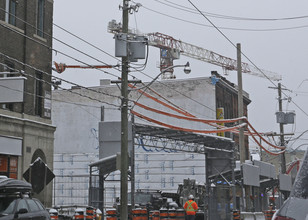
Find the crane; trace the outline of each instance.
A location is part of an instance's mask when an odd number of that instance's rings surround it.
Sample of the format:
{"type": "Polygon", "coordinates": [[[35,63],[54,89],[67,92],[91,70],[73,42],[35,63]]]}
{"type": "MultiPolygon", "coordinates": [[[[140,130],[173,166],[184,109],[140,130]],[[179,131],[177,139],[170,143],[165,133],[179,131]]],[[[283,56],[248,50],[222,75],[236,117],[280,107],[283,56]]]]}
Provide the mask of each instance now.
{"type": "MultiPolygon", "coordinates": [[[[144,34],[148,37],[148,45],[160,48],[160,71],[163,72],[162,79],[166,79],[175,78],[173,74],[173,67],[167,70],[165,69],[173,65],[173,60],[179,59],[180,55],[181,54],[188,57],[216,65],[222,67],[225,74],[228,71],[237,70],[237,60],[223,56],[219,54],[214,52],[195,45],[184,42],[180,40],[177,40],[171,36],[157,32],[153,33],[144,34]]],[[[264,77],[275,81],[279,81],[282,79],[281,75],[265,70],[253,67],[246,63],[242,62],[241,65],[243,73],[247,73],[255,76],[264,77]]],[[[84,66],[80,66],[61,64],[55,63],[55,69],[58,73],[62,73],[66,68],[112,68],[116,66],[106,65],[94,66],[90,65],[84,66]]],[[[122,24],[113,20],[108,23],[108,32],[116,34],[121,32],[122,28],[122,24]]],[[[129,30],[130,34],[137,35],[131,30],[129,30]]]]}
{"type": "MultiPolygon", "coordinates": [[[[149,45],[160,48],[160,69],[161,71],[168,67],[173,65],[173,59],[179,59],[180,54],[189,57],[202,61],[216,65],[222,67],[225,73],[231,70],[237,70],[237,60],[223,56],[219,54],[201,47],[197,46],[175,39],[171,36],[157,32],[147,34],[148,40],[149,45]]],[[[265,77],[264,74],[271,80],[278,81],[282,79],[281,75],[268,71],[255,68],[246,63],[242,62],[242,72],[261,77],[265,77]]],[[[163,75],[163,78],[176,78],[173,74],[173,69],[169,70],[169,74],[163,75]]]]}

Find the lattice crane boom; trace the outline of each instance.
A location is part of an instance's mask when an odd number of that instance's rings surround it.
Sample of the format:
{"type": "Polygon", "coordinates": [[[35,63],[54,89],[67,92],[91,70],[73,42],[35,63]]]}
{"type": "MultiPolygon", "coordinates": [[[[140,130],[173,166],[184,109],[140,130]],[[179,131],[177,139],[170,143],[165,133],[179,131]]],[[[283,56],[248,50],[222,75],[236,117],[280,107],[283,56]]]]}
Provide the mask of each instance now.
{"type": "MultiPolygon", "coordinates": [[[[216,65],[222,67],[224,71],[233,70],[237,70],[237,60],[223,56],[219,54],[201,47],[197,46],[184,42],[180,40],[177,40],[170,36],[158,32],[154,33],[147,34],[149,42],[149,45],[157,47],[162,50],[166,50],[172,53],[170,56],[163,57],[161,54],[161,70],[167,67],[172,65],[173,59],[177,59],[179,54],[177,55],[175,54],[179,53],[185,56],[216,65]]],[[[261,77],[269,78],[269,79],[277,81],[281,80],[281,76],[275,73],[255,68],[246,63],[242,62],[242,72],[261,77]]]]}

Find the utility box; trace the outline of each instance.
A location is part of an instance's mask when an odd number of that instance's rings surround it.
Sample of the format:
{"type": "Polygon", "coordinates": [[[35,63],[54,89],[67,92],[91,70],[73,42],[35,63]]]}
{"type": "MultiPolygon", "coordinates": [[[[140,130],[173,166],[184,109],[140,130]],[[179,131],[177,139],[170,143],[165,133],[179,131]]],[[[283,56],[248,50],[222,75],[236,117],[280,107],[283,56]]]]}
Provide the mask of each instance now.
{"type": "Polygon", "coordinates": [[[277,123],[290,124],[294,124],[294,120],[295,114],[294,112],[276,112],[276,117],[277,123]]]}
{"type": "MultiPolygon", "coordinates": [[[[103,122],[99,122],[99,157],[100,159],[108,157],[115,155],[119,152],[121,152],[121,122],[119,121],[101,121],[103,122]]],[[[132,127],[132,123],[130,120],[128,123],[128,151],[130,155],[132,148],[133,144],[132,127]]]]}
{"type": "Polygon", "coordinates": [[[147,44],[148,40],[146,36],[130,35],[129,35],[125,33],[119,33],[115,35],[115,56],[118,57],[124,57],[129,56],[129,61],[134,62],[138,61],[138,59],[145,59],[146,54],[145,51],[145,45],[147,44]]]}
{"type": "Polygon", "coordinates": [[[130,57],[132,60],[141,59],[145,59],[145,46],[148,40],[147,37],[143,36],[134,36],[132,41],[129,44],[130,57]]]}
{"type": "Polygon", "coordinates": [[[115,35],[115,56],[118,57],[125,57],[129,54],[127,54],[128,49],[127,46],[128,46],[127,39],[127,34],[121,33],[119,33],[115,35]]]}
{"type": "Polygon", "coordinates": [[[286,115],[285,114],[287,124],[294,124],[295,113],[293,112],[287,112],[286,115]]]}

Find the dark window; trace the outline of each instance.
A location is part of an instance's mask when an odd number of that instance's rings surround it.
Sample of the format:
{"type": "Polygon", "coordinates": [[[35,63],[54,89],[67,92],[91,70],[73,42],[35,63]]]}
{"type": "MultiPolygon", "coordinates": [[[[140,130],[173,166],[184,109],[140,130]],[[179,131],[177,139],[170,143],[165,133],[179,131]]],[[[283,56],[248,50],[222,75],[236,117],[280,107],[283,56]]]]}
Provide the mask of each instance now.
{"type": "Polygon", "coordinates": [[[18,167],[18,157],[16,156],[4,155],[0,155],[0,175],[3,175],[12,178],[17,179],[18,167]]]}
{"type": "Polygon", "coordinates": [[[38,0],[37,11],[37,35],[41,37],[44,37],[44,12],[45,0],[38,0]]]}
{"type": "Polygon", "coordinates": [[[42,99],[43,93],[43,74],[40,72],[36,72],[36,85],[35,102],[35,114],[41,116],[42,116],[43,98],[42,99]]]}
{"type": "Polygon", "coordinates": [[[16,24],[16,0],[6,0],[6,13],[5,20],[6,22],[15,26],[16,24]]]}

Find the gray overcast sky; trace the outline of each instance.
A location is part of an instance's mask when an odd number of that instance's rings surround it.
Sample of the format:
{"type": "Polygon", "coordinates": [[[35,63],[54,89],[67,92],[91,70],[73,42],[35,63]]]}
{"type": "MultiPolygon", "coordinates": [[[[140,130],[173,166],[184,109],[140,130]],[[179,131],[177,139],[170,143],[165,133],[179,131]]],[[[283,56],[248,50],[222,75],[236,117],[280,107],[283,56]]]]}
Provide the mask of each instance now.
{"type": "MultiPolygon", "coordinates": [[[[307,129],[308,115],[308,104],[307,100],[308,90],[308,71],[306,67],[308,51],[307,37],[308,33],[308,2],[304,0],[293,1],[285,0],[263,0],[255,1],[239,0],[233,1],[227,0],[209,1],[191,0],[234,44],[241,43],[242,52],[260,68],[280,74],[284,78],[281,82],[283,86],[291,91],[284,91],[301,109],[297,107],[291,102],[283,101],[283,110],[296,110],[296,124],[284,126],[286,133],[294,132],[296,137],[307,129]]],[[[227,57],[236,59],[236,48],[203,17],[195,10],[188,0],[134,0],[142,5],[138,12],[130,15],[129,26],[143,33],[160,32],[194,45],[213,51],[227,57]]],[[[114,55],[114,42],[113,35],[107,32],[108,22],[114,19],[118,22],[122,22],[122,13],[118,6],[123,4],[121,0],[92,0],[88,1],[80,0],[54,0],[54,23],[95,45],[109,54],[114,55]]],[[[268,89],[274,85],[267,79],[243,74],[243,89],[249,93],[252,102],[249,106],[249,120],[259,132],[279,131],[279,126],[276,122],[275,113],[278,109],[277,90],[268,89]]],[[[60,75],[54,73],[54,75],[84,86],[99,86],[99,79],[106,78],[116,79],[114,77],[95,70],[86,71],[82,70],[69,69],[60,75]]],[[[90,55],[103,62],[111,64],[117,64],[117,60],[69,35],[59,28],[54,27],[54,37],[90,55]]],[[[211,71],[216,69],[222,76],[223,72],[220,67],[182,56],[174,64],[184,64],[188,60],[191,64],[192,71],[190,75],[186,75],[179,69],[174,70],[177,78],[209,76],[211,71]]],[[[159,48],[150,47],[149,61],[144,72],[154,77],[159,74],[159,70],[156,66],[159,61],[159,48]]],[[[54,48],[84,62],[94,65],[100,63],[73,50],[54,40],[54,48]]],[[[77,64],[79,63],[58,53],[53,56],[54,61],[68,64],[77,64]]],[[[237,85],[237,73],[233,71],[226,78],[237,85]]],[[[133,73],[136,77],[145,81],[150,81],[151,79],[139,73],[133,73]]],[[[303,144],[306,140],[300,140],[293,144],[293,147],[303,144]]],[[[110,70],[114,74],[120,77],[120,71],[110,70]]],[[[250,64],[245,57],[241,60],[250,64]]],[[[308,138],[308,133],[301,138],[308,138]]]]}

